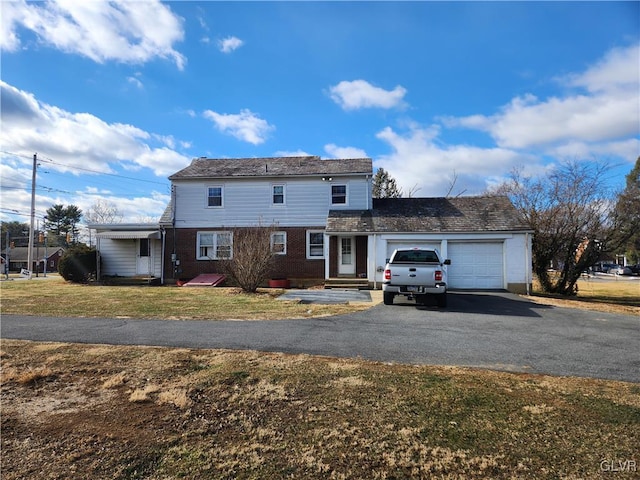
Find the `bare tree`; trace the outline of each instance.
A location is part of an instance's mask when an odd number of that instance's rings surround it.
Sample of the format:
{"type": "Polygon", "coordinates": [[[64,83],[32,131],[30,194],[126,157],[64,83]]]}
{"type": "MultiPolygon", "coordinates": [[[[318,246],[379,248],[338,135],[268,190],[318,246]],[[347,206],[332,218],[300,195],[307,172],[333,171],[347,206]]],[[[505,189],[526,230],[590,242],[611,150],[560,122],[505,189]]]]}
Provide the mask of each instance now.
{"type": "Polygon", "coordinates": [[[275,259],[272,247],[272,235],[275,231],[275,225],[266,226],[260,225],[235,230],[233,236],[233,245],[230,251],[230,257],[221,261],[220,265],[223,272],[229,276],[234,283],[248,293],[255,293],[257,289],[270,275],[275,259]]]}
{"type": "Polygon", "coordinates": [[[522,214],[534,232],[532,248],[534,271],[544,291],[566,295],[577,295],[577,282],[582,272],[598,261],[603,251],[613,251],[620,247],[622,239],[616,233],[618,221],[612,207],[612,195],[602,186],[610,166],[604,163],[570,161],[563,163],[542,178],[525,177],[518,171],[513,172],[509,181],[495,189],[494,193],[507,195],[522,214]],[[557,267],[557,272],[549,272],[549,266],[557,267]]]}
{"type": "Polygon", "coordinates": [[[104,224],[117,223],[121,223],[124,217],[115,204],[106,200],[99,199],[90,207],[88,212],[84,214],[84,218],[87,223],[104,224]]]}

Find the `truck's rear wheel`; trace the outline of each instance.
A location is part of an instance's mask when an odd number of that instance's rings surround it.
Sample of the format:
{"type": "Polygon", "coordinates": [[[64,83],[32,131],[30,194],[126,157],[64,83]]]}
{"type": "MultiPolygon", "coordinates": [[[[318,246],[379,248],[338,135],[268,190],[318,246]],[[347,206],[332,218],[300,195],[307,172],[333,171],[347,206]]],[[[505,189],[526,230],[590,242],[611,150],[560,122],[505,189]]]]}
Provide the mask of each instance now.
{"type": "Polygon", "coordinates": [[[447,293],[442,293],[444,294],[440,294],[436,295],[437,302],[437,306],[441,308],[443,308],[447,306],[447,293]]]}
{"type": "Polygon", "coordinates": [[[385,305],[393,305],[394,296],[396,296],[392,293],[384,292],[383,295],[383,301],[385,305]]]}

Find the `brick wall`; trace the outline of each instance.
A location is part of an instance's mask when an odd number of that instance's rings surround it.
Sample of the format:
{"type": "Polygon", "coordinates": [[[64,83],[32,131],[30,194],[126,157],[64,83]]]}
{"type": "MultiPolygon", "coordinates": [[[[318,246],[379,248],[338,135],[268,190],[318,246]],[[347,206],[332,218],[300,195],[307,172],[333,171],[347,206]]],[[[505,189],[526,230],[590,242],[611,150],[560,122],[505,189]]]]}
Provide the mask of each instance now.
{"type": "MultiPolygon", "coordinates": [[[[165,275],[167,279],[187,278],[193,278],[202,273],[220,273],[219,260],[196,260],[197,231],[222,230],[213,228],[202,228],[200,229],[167,229],[166,233],[165,266],[165,275]],[[174,244],[177,258],[180,262],[177,273],[174,273],[170,255],[174,252],[174,244]]],[[[286,255],[276,255],[275,264],[272,278],[304,279],[321,281],[324,277],[324,259],[307,260],[306,255],[306,230],[324,230],[323,226],[305,228],[295,227],[284,227],[276,229],[287,233],[287,248],[286,255]]],[[[236,231],[239,229],[225,229],[224,230],[236,231]]]]}

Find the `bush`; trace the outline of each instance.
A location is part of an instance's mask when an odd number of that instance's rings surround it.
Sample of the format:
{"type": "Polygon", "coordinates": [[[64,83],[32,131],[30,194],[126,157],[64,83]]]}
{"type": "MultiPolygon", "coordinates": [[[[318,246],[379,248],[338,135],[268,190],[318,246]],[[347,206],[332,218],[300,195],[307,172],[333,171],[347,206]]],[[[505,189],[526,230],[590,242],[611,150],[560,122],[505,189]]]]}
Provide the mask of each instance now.
{"type": "Polygon", "coordinates": [[[77,245],[67,250],[61,258],[58,265],[58,272],[65,280],[77,283],[87,283],[92,277],[95,278],[96,272],[96,268],[97,254],[96,250],[83,245],[77,245]]]}

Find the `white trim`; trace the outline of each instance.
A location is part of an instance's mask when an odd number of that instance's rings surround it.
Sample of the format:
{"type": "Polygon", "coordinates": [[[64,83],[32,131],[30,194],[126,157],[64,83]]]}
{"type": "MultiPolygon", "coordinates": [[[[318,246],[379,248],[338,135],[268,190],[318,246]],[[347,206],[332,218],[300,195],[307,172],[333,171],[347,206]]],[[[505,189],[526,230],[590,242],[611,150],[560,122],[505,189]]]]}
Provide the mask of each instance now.
{"type": "Polygon", "coordinates": [[[283,231],[276,231],[271,233],[270,240],[270,246],[271,250],[274,255],[286,255],[287,253],[287,232],[283,231]],[[274,245],[276,244],[274,240],[275,235],[282,235],[283,237],[283,250],[280,252],[274,251],[274,245]]]}
{"type": "Polygon", "coordinates": [[[224,207],[224,185],[207,185],[205,189],[205,208],[211,209],[222,208],[224,207]],[[220,199],[221,205],[209,205],[209,199],[214,197],[209,196],[209,190],[215,188],[220,188],[220,199]]]}
{"type": "Polygon", "coordinates": [[[286,196],[286,184],[284,183],[272,183],[271,186],[271,206],[276,207],[282,207],[286,206],[287,201],[286,196]],[[274,196],[276,195],[274,191],[275,187],[282,187],[282,195],[283,199],[282,203],[278,203],[274,202],[274,196]]]}
{"type": "Polygon", "coordinates": [[[195,254],[196,260],[217,260],[224,259],[217,256],[218,244],[218,235],[229,235],[231,239],[231,247],[230,254],[229,258],[224,258],[225,260],[233,258],[233,231],[197,231],[196,234],[196,250],[195,254]],[[205,245],[205,247],[212,249],[213,256],[209,255],[203,256],[200,255],[201,243],[201,235],[213,235],[212,239],[213,241],[211,245],[205,245]]]}
{"type": "Polygon", "coordinates": [[[349,204],[349,186],[348,182],[344,182],[346,183],[333,183],[329,186],[331,187],[330,194],[330,202],[331,206],[348,206],[349,204]],[[333,188],[336,187],[345,187],[345,202],[343,203],[334,203],[333,198],[333,188]]]}
{"type": "MultiPolygon", "coordinates": [[[[325,258],[326,240],[326,236],[324,230],[306,230],[306,258],[309,260],[321,260],[325,258]],[[322,250],[322,255],[311,255],[310,235],[313,234],[321,234],[323,239],[322,250]]],[[[314,244],[317,248],[318,244],[314,244]]]]}

